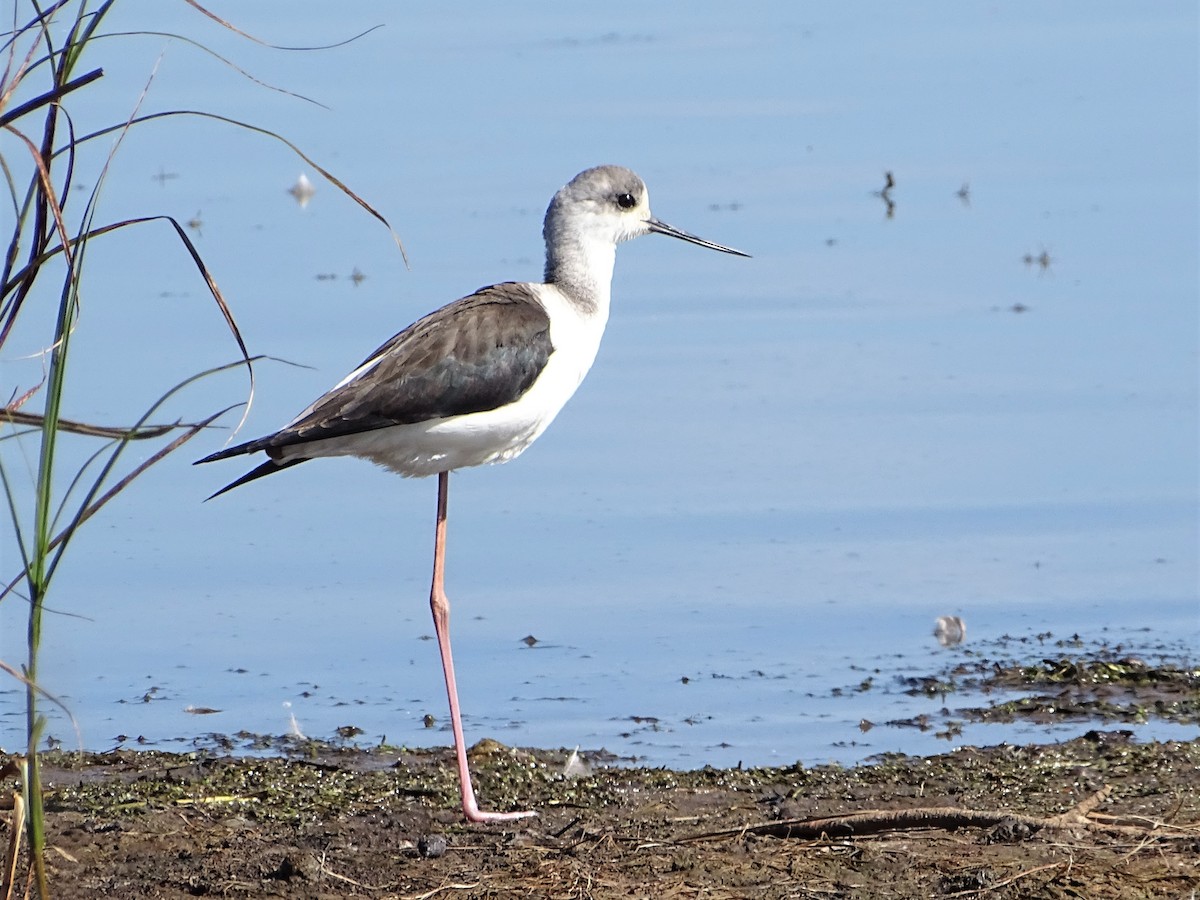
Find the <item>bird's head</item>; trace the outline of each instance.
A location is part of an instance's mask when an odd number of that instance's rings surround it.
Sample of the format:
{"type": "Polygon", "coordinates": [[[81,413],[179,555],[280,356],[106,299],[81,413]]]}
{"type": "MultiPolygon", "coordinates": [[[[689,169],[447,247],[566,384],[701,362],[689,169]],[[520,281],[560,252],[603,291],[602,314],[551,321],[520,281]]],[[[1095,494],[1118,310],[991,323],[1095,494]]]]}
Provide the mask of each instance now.
{"type": "Polygon", "coordinates": [[[625,167],[606,165],[584,170],[556,193],[547,212],[544,225],[544,234],[548,247],[553,247],[567,239],[611,246],[648,233],[664,234],[711,249],[742,256],[748,255],[737,250],[714,243],[671,226],[655,218],[651,213],[647,186],[637,174],[625,167]]]}

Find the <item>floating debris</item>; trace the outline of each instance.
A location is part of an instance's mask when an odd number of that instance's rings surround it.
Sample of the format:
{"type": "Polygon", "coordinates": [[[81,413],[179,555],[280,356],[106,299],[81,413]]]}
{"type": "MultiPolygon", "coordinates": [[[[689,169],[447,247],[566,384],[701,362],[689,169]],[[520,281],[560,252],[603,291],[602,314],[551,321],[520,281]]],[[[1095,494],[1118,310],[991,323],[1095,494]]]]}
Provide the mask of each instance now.
{"type": "Polygon", "coordinates": [[[578,744],[569,756],[564,765],[563,774],[564,778],[571,779],[589,776],[591,773],[591,767],[579,756],[579,747],[578,744]]]}
{"type": "Polygon", "coordinates": [[[1049,271],[1054,259],[1045,248],[1037,255],[1027,252],[1022,257],[1022,261],[1027,268],[1031,268],[1036,265],[1043,273],[1049,271]]]}
{"type": "Polygon", "coordinates": [[[194,715],[208,715],[220,713],[223,710],[207,707],[200,707],[189,705],[182,710],[186,713],[194,715]]]}
{"type": "Polygon", "coordinates": [[[891,196],[891,192],[895,186],[895,181],[892,171],[885,171],[885,185],[883,189],[872,193],[882,199],[886,205],[886,219],[894,219],[895,203],[891,196]]]}
{"type": "Polygon", "coordinates": [[[303,740],[307,739],[302,731],[292,710],[292,705],[290,701],[284,701],[282,705],[288,714],[289,720],[289,733],[295,737],[303,740]]]}
{"type": "Polygon", "coordinates": [[[292,195],[301,208],[305,208],[316,193],[315,187],[303,172],[298,178],[295,184],[287,190],[292,195]]]}
{"type": "Polygon", "coordinates": [[[941,647],[949,647],[959,645],[965,638],[966,629],[963,619],[957,616],[941,616],[936,621],[935,629],[933,633],[941,647]]]}

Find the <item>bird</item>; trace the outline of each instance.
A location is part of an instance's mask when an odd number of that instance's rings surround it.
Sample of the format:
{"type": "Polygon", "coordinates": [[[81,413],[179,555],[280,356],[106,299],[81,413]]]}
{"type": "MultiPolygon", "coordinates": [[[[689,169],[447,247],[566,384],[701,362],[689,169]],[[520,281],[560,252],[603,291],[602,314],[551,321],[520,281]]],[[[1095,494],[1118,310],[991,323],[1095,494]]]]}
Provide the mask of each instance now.
{"type": "Polygon", "coordinates": [[[266,451],[265,461],[207,498],[318,457],[347,456],[363,458],[405,477],[439,476],[430,603],[448,697],[464,817],[472,823],[505,822],[537,814],[533,811],[498,812],[480,809],[468,766],[451,649],[449,625],[450,603],[444,588],[449,473],[460,468],[510,461],[520,455],[547,427],[576,390],[594,362],[608,317],[617,244],[648,234],[664,235],[727,254],[750,256],[666,224],[652,215],[645,181],[628,168],[606,164],[582,171],[554,194],[544,218],[545,264],[543,282],[504,282],[482,288],[423,317],[383,343],[354,370],[281,429],[269,435],[214,452],[195,463],[199,464],[266,451]]]}

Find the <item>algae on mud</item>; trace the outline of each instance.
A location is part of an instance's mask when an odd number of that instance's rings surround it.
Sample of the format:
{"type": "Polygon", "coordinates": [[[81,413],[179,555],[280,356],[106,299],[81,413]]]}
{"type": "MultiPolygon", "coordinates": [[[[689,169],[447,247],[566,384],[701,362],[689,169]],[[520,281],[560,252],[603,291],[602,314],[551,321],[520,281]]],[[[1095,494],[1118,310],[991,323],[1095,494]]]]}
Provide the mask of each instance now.
{"type": "Polygon", "coordinates": [[[135,751],[82,755],[57,752],[46,756],[53,886],[57,897],[435,897],[899,897],[1183,897],[1200,886],[1200,741],[1136,744],[1119,733],[1095,732],[1060,745],[961,749],[926,759],[889,754],[868,765],[689,771],[603,768],[574,779],[561,775],[568,753],[513,750],[488,741],[473,758],[481,792],[496,808],[532,801],[541,817],[518,826],[469,827],[457,816],[454,771],[449,751],[362,750],[309,743],[301,753],[263,759],[135,751]],[[1049,836],[1015,830],[1003,841],[979,829],[900,831],[849,838],[785,840],[748,834],[696,841],[697,836],[783,819],[944,805],[1051,817],[1071,808],[1105,784],[1113,791],[1096,820],[1143,824],[1138,841],[1082,830],[1049,836]]]}
{"type": "MultiPolygon", "coordinates": [[[[43,755],[55,897],[161,898],[190,896],[431,898],[540,897],[874,898],[993,897],[1181,898],[1200,888],[1200,740],[1137,743],[1128,730],[1105,730],[1121,713],[1083,705],[1086,733],[1064,743],[960,748],[928,758],[886,753],[853,768],[836,765],[684,770],[607,766],[612,756],[586,753],[583,766],[566,751],[516,750],[485,738],[470,751],[479,793],[496,810],[532,804],[540,818],[499,827],[467,826],[457,812],[458,787],[451,751],[352,746],[352,730],[333,743],[245,734],[211,737],[207,748],[185,753],[124,749],[90,755],[54,750],[43,755]],[[986,819],[996,827],[886,828],[872,833],[797,839],[788,823],[878,811],[875,820],[932,809],[957,809],[960,820],[986,819]],[[1085,810],[1062,827],[1038,828],[1036,822],[1085,810]]],[[[947,694],[1034,690],[1026,705],[1004,695],[988,714],[1037,708],[1038,691],[1056,691],[1043,714],[1075,717],[1061,697],[1096,688],[1121,692],[1119,703],[1148,710],[1149,716],[1194,715],[1200,681],[1188,665],[1150,666],[1134,657],[1100,653],[1029,663],[977,659],[921,680],[947,694]]],[[[11,815],[0,826],[11,836],[11,815]]]]}

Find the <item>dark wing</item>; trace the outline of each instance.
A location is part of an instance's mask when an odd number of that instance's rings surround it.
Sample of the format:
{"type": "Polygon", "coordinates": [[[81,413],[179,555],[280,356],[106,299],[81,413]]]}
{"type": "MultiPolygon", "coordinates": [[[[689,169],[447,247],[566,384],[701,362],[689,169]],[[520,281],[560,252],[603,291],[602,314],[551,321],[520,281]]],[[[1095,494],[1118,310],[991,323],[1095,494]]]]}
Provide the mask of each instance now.
{"type": "Polygon", "coordinates": [[[279,448],[393,426],[495,409],[515,401],[532,385],[552,352],[548,315],[527,284],[505,283],[481,289],[422,318],[376,349],[346,382],[321,397],[288,426],[273,435],[222,450],[203,459],[201,463],[264,450],[274,458],[279,448]]]}

